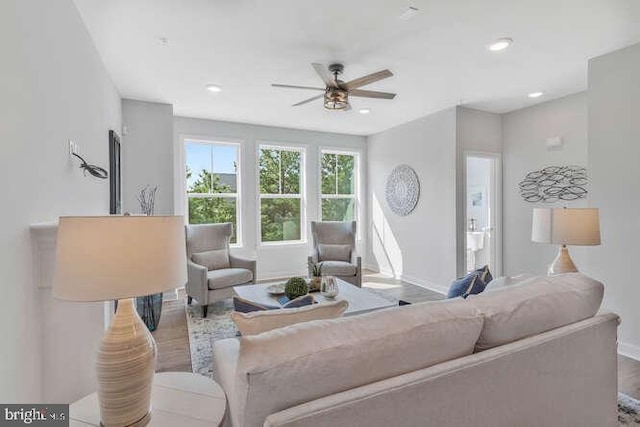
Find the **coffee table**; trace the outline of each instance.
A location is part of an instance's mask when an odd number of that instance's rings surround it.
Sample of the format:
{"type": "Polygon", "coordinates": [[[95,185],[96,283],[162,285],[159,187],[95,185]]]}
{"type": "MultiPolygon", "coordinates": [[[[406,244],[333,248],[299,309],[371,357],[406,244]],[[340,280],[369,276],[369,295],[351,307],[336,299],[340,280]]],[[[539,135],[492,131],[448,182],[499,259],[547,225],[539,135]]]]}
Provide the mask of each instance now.
{"type": "MultiPolygon", "coordinates": [[[[359,288],[336,277],[339,289],[339,295],[332,299],[326,298],[319,292],[313,292],[312,294],[318,303],[326,303],[341,300],[345,300],[349,302],[349,306],[343,315],[346,316],[360,314],[384,308],[394,307],[398,305],[396,302],[392,302],[385,299],[376,294],[365,289],[359,288]]],[[[232,289],[238,297],[260,304],[279,305],[276,297],[266,292],[266,288],[271,285],[277,283],[282,283],[282,281],[251,285],[236,286],[232,289]]]]}

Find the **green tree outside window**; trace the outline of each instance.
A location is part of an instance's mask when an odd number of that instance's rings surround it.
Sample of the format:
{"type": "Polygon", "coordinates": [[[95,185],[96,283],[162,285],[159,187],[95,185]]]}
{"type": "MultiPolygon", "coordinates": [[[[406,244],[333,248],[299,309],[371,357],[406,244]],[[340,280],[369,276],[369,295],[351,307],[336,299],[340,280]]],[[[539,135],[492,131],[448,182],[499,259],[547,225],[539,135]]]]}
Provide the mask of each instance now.
{"type": "Polygon", "coordinates": [[[328,152],[323,152],[321,159],[321,214],[322,220],[329,221],[351,221],[356,219],[356,156],[352,154],[344,154],[328,152]]]}
{"type": "Polygon", "coordinates": [[[230,243],[237,243],[238,225],[237,210],[238,206],[237,183],[237,147],[226,145],[221,150],[226,150],[225,159],[226,172],[213,172],[217,144],[186,143],[187,155],[186,176],[187,186],[188,212],[188,223],[193,224],[224,223],[229,222],[233,224],[234,232],[230,243]],[[202,167],[196,175],[189,164],[202,167]]]}
{"type": "Polygon", "coordinates": [[[261,242],[292,241],[301,240],[302,203],[301,184],[302,151],[262,147],[259,152],[259,179],[260,201],[261,242]]]}

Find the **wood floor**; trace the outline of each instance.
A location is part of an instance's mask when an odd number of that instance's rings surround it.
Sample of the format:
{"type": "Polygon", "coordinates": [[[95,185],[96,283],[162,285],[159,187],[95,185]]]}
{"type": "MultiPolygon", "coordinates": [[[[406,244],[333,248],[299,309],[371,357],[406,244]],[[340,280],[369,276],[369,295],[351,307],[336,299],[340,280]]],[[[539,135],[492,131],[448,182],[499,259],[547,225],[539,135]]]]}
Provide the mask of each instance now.
{"type": "MultiPolygon", "coordinates": [[[[164,302],[161,320],[157,329],[153,332],[158,348],[157,371],[191,371],[191,364],[185,308],[184,295],[180,293],[178,299],[164,302]]],[[[402,300],[413,303],[445,299],[442,294],[414,285],[389,278],[379,274],[366,274],[363,281],[363,286],[402,300]]],[[[640,361],[619,355],[618,362],[618,390],[640,401],[640,361]]]]}

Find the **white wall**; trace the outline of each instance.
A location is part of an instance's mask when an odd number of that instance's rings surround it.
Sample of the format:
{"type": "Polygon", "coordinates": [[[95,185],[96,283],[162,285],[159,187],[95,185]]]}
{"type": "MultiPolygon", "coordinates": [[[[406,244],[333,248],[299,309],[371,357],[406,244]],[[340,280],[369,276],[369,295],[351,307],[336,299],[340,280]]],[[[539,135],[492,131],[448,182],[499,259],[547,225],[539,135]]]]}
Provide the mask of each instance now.
{"type": "Polygon", "coordinates": [[[368,231],[370,241],[367,262],[371,267],[393,274],[399,278],[436,289],[447,289],[456,272],[456,108],[451,108],[368,137],[368,171],[370,218],[368,231]],[[385,199],[385,185],[390,172],[400,164],[407,164],[415,170],[420,182],[420,198],[414,212],[402,218],[389,209],[385,199]]]}
{"type": "MultiPolygon", "coordinates": [[[[0,268],[2,284],[2,297],[0,301],[0,402],[37,402],[42,400],[41,379],[43,375],[42,358],[48,357],[40,349],[41,338],[39,304],[32,276],[32,258],[29,224],[54,220],[60,215],[93,214],[107,214],[109,210],[109,181],[83,176],[76,160],[69,160],[67,140],[72,139],[79,144],[81,154],[90,162],[108,168],[108,129],[120,129],[121,115],[119,94],[106,72],[81,19],[71,0],[3,0],[0,4],[0,51],[3,57],[0,72],[0,177],[2,184],[0,234],[0,268]]],[[[76,362],[83,364],[90,355],[75,353],[75,348],[69,348],[68,367],[73,369],[76,362]]],[[[68,334],[75,334],[73,322],[91,322],[96,319],[75,319],[61,318],[60,322],[69,322],[68,334]]]]}
{"type": "MultiPolygon", "coordinates": [[[[544,274],[557,253],[558,248],[552,245],[531,242],[531,231],[532,211],[534,207],[557,206],[581,207],[586,206],[586,200],[551,204],[530,203],[523,200],[519,193],[518,184],[528,172],[552,165],[587,165],[587,95],[583,92],[540,104],[503,115],[503,216],[504,274],[509,275],[526,272],[544,274]],[[565,145],[559,150],[548,150],[545,143],[547,138],[561,136],[565,145]]],[[[586,271],[585,252],[594,248],[571,247],[570,252],[579,269],[586,271]]]]}
{"type": "MultiPolygon", "coordinates": [[[[306,274],[306,259],[310,252],[309,221],[317,220],[319,215],[319,152],[321,148],[343,149],[359,152],[361,169],[360,178],[360,226],[367,223],[366,186],[366,151],[365,137],[253,125],[192,118],[176,117],[174,121],[175,168],[174,192],[176,214],[184,214],[184,151],[183,142],[184,138],[194,138],[206,140],[233,140],[241,143],[240,163],[241,169],[241,215],[243,247],[233,250],[237,253],[258,258],[258,279],[280,278],[298,274],[306,274]],[[258,237],[257,150],[261,142],[288,144],[306,148],[306,223],[307,243],[270,246],[260,245],[258,237]]],[[[362,239],[358,244],[360,253],[366,248],[366,233],[361,233],[362,239]]]]}
{"type": "Polygon", "coordinates": [[[591,60],[589,65],[588,128],[589,170],[592,184],[590,202],[592,206],[600,208],[602,243],[600,247],[588,248],[589,273],[605,283],[605,306],[622,316],[620,332],[620,351],[640,359],[640,311],[637,306],[640,299],[640,287],[635,280],[640,238],[640,198],[639,194],[640,170],[638,163],[640,159],[640,43],[630,47],[591,60]]]}
{"type": "MultiPolygon", "coordinates": [[[[499,156],[502,151],[502,115],[485,112],[465,107],[456,107],[456,142],[457,146],[456,181],[457,259],[456,265],[457,278],[466,272],[466,231],[467,227],[465,215],[466,192],[465,163],[465,155],[469,153],[495,155],[499,156]]],[[[496,228],[494,232],[496,241],[501,241],[502,233],[499,214],[496,218],[496,228]]],[[[494,264],[500,268],[503,260],[494,260],[494,264]]],[[[501,205],[502,200],[497,200],[498,210],[501,205]]],[[[501,257],[501,251],[496,251],[496,257],[501,257]]],[[[495,194],[498,199],[502,194],[495,194]]]]}
{"type": "Polygon", "coordinates": [[[154,214],[159,215],[169,215],[174,213],[174,204],[173,167],[174,163],[173,142],[173,107],[169,104],[154,103],[122,99],[122,114],[123,128],[127,130],[125,135],[121,135],[121,152],[123,191],[123,212],[140,213],[140,205],[136,197],[141,189],[147,186],[151,188],[157,185],[158,189],[156,194],[155,209],[154,214]]]}

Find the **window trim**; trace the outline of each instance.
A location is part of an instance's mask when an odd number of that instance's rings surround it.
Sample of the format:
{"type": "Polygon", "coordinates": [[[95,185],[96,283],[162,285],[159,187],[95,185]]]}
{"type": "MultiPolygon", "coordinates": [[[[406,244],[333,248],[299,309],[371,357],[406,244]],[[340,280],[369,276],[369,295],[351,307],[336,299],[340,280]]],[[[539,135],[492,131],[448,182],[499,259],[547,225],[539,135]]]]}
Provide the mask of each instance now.
{"type": "Polygon", "coordinates": [[[307,146],[303,144],[261,141],[256,141],[256,159],[255,163],[256,191],[256,217],[257,229],[256,242],[258,247],[290,246],[303,245],[307,245],[307,206],[306,191],[307,187],[306,182],[307,173],[306,169],[307,163],[307,146]],[[280,194],[270,193],[262,194],[260,188],[260,153],[262,149],[272,149],[282,151],[296,151],[300,153],[300,194],[280,194]],[[262,241],[261,199],[274,199],[281,198],[300,199],[300,234],[301,238],[297,240],[269,241],[262,241]]]}
{"type": "Polygon", "coordinates": [[[356,241],[362,240],[361,221],[362,204],[361,185],[361,161],[362,151],[355,149],[351,150],[347,149],[342,149],[327,147],[319,147],[318,156],[318,212],[317,217],[323,222],[322,211],[322,199],[345,199],[349,198],[354,200],[355,214],[354,219],[358,225],[356,235],[356,241]],[[354,190],[354,194],[322,194],[322,158],[324,154],[348,155],[354,157],[355,163],[354,177],[355,181],[354,190]]]}
{"type": "Polygon", "coordinates": [[[183,157],[182,161],[183,195],[184,216],[185,224],[190,224],[189,219],[189,198],[234,198],[236,201],[236,243],[230,243],[230,248],[242,248],[244,245],[243,235],[242,206],[242,168],[243,170],[242,155],[243,141],[230,138],[206,137],[196,137],[182,136],[182,143],[183,157]],[[236,160],[237,164],[236,183],[236,193],[187,193],[186,165],[187,161],[186,154],[186,145],[189,143],[204,145],[213,145],[232,146],[237,148],[237,155],[236,160]]]}

